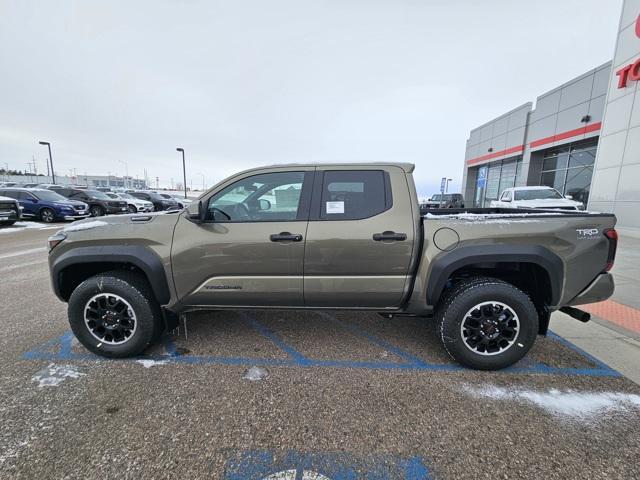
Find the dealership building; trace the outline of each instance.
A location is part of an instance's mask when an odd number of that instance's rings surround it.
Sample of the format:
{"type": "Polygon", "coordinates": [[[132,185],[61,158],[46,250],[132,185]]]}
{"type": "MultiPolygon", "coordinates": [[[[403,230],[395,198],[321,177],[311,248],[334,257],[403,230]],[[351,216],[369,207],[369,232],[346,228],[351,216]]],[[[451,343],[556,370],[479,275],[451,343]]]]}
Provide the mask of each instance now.
{"type": "Polygon", "coordinates": [[[547,185],[584,203],[589,210],[616,213],[620,230],[640,235],[640,97],[637,93],[640,83],[640,0],[625,0],[623,7],[613,60],[597,67],[537,97],[535,104],[526,103],[472,130],[466,143],[462,190],[468,205],[487,208],[507,187],[532,185],[547,185]]]}

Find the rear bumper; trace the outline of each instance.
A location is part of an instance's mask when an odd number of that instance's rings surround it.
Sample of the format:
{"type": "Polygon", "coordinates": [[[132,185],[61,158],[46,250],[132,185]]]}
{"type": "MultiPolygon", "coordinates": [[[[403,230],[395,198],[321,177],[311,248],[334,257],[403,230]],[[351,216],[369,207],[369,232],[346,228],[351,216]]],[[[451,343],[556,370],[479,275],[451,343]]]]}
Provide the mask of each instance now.
{"type": "Polygon", "coordinates": [[[588,304],[603,301],[611,297],[615,289],[615,283],[612,275],[608,273],[600,273],[591,284],[567,304],[568,306],[588,304]]]}

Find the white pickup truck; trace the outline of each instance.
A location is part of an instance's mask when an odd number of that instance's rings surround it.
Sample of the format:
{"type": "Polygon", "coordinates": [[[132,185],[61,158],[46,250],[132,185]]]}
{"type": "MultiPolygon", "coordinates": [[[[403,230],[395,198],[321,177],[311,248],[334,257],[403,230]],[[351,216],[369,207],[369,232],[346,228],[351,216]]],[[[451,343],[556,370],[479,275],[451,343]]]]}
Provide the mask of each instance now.
{"type": "Polygon", "coordinates": [[[491,208],[516,208],[529,209],[534,208],[551,209],[574,210],[585,210],[584,204],[574,200],[569,196],[564,197],[554,188],[543,186],[528,186],[526,187],[518,187],[508,188],[503,191],[498,199],[491,202],[491,208]]]}

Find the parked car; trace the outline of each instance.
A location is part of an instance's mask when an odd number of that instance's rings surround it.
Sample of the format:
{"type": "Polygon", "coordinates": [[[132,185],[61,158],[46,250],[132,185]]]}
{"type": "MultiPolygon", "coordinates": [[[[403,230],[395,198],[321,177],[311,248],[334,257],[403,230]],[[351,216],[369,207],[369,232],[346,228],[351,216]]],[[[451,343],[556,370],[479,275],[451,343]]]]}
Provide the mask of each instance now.
{"type": "Polygon", "coordinates": [[[167,198],[158,193],[150,191],[135,191],[130,194],[137,198],[148,201],[153,203],[155,211],[165,211],[176,210],[180,209],[178,202],[171,197],[167,198]]]}
{"type": "Polygon", "coordinates": [[[435,210],[425,218],[418,215],[412,164],[292,165],[251,169],[224,180],[185,210],[171,214],[106,218],[104,222],[88,222],[50,237],[49,263],[53,288],[58,297],[67,303],[71,329],[86,349],[106,357],[137,356],[166,329],[175,327],[179,315],[192,309],[286,308],[291,309],[356,309],[382,312],[386,315],[433,316],[445,349],[458,362],[477,369],[498,369],[519,361],[533,345],[538,334],[546,334],[551,312],[559,310],[584,321],[589,315],[574,307],[610,298],[615,288],[611,274],[617,243],[615,215],[565,211],[545,212],[504,209],[435,210]]]}
{"type": "Polygon", "coordinates": [[[109,187],[95,187],[95,190],[102,192],[110,192],[113,190],[109,187]]]}
{"type": "Polygon", "coordinates": [[[442,208],[464,208],[464,199],[462,194],[456,193],[450,194],[435,194],[429,199],[425,202],[420,204],[421,209],[442,208]]]}
{"type": "Polygon", "coordinates": [[[105,192],[108,197],[115,199],[119,199],[123,200],[127,202],[129,211],[130,213],[147,212],[154,212],[154,206],[152,202],[140,199],[133,196],[129,194],[123,193],[105,192]]]}
{"type": "Polygon", "coordinates": [[[39,188],[52,190],[56,190],[60,189],[65,188],[64,186],[56,184],[44,183],[40,183],[42,184],[37,184],[35,188],[39,188]]]}
{"type": "Polygon", "coordinates": [[[0,196],[0,226],[8,226],[13,224],[21,219],[21,215],[22,207],[20,206],[18,201],[14,198],[4,196],[0,196]]]}
{"type": "Polygon", "coordinates": [[[67,198],[82,201],[89,205],[89,212],[92,217],[102,216],[108,214],[121,214],[129,212],[127,202],[121,199],[117,200],[111,198],[102,192],[91,190],[85,190],[74,188],[63,188],[56,191],[67,198]]]}
{"type": "Polygon", "coordinates": [[[0,195],[12,198],[18,201],[21,207],[23,207],[22,216],[26,218],[35,218],[47,223],[65,220],[77,220],[89,217],[88,205],[82,202],[68,199],[51,190],[43,189],[35,189],[17,188],[0,188],[0,195]]]}
{"type": "Polygon", "coordinates": [[[0,182],[0,187],[13,187],[18,185],[18,183],[16,182],[11,182],[8,181],[4,182],[0,182]]]}
{"type": "Polygon", "coordinates": [[[584,210],[585,207],[583,203],[572,200],[570,196],[563,197],[556,189],[544,186],[530,186],[526,187],[516,187],[505,189],[497,200],[491,201],[491,207],[496,208],[524,208],[528,209],[535,208],[551,209],[574,210],[584,210]]]}
{"type": "Polygon", "coordinates": [[[174,195],[162,193],[159,194],[163,197],[163,198],[175,200],[178,204],[179,209],[181,209],[185,208],[191,204],[192,200],[188,198],[181,197],[174,195]]]}
{"type": "Polygon", "coordinates": [[[38,184],[36,183],[22,183],[20,184],[15,186],[17,186],[21,188],[36,188],[38,184]]]}

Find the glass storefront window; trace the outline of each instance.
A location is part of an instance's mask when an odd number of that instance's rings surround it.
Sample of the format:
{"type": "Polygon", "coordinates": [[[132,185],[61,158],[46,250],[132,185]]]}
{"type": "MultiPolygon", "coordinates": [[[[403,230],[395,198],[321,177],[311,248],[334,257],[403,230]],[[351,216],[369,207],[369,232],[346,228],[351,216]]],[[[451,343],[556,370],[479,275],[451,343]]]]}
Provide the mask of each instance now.
{"type": "Polygon", "coordinates": [[[570,195],[576,200],[582,202],[586,205],[588,200],[597,146],[597,142],[589,141],[588,142],[559,149],[553,149],[546,153],[543,162],[540,184],[555,188],[564,195],[570,195]]]}
{"type": "Polygon", "coordinates": [[[522,161],[522,157],[516,157],[484,165],[478,169],[478,181],[476,185],[474,200],[474,206],[488,208],[492,200],[497,200],[504,189],[515,186],[517,177],[521,170],[522,161]]]}

